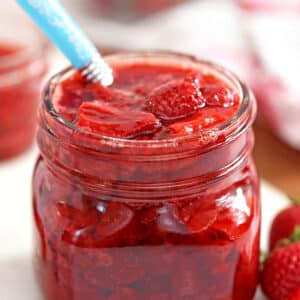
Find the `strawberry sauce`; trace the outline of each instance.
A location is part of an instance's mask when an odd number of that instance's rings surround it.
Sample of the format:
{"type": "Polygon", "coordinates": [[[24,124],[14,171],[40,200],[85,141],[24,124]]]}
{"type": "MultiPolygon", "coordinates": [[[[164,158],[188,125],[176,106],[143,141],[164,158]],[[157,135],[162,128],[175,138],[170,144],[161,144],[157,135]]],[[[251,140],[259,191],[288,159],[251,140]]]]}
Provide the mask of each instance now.
{"type": "Polygon", "coordinates": [[[255,292],[258,278],[260,211],[257,174],[251,157],[253,138],[251,127],[255,114],[255,101],[244,86],[232,75],[217,67],[186,56],[171,54],[145,54],[135,56],[115,55],[107,58],[114,71],[114,84],[107,88],[86,81],[77,73],[67,70],[53,78],[45,92],[39,115],[38,143],[41,153],[36,165],[33,181],[33,193],[35,225],[35,266],[37,278],[46,300],[73,300],[77,299],[102,300],[252,300],[255,292]]]}
{"type": "Polygon", "coordinates": [[[219,79],[209,74],[202,74],[198,70],[184,69],[173,66],[166,67],[157,65],[149,66],[142,64],[133,66],[115,66],[114,71],[115,81],[112,87],[106,88],[94,83],[86,83],[78,73],[65,80],[60,87],[55,105],[58,112],[67,120],[78,125],[81,129],[92,132],[113,137],[154,140],[159,139],[166,139],[198,133],[205,129],[212,128],[223,123],[232,118],[239,108],[239,98],[236,92],[219,79]]]}
{"type": "Polygon", "coordinates": [[[3,44],[0,44],[0,160],[10,158],[21,153],[33,142],[36,122],[36,109],[40,94],[41,83],[45,72],[45,63],[41,53],[32,52],[18,45],[12,44],[3,44]]]}

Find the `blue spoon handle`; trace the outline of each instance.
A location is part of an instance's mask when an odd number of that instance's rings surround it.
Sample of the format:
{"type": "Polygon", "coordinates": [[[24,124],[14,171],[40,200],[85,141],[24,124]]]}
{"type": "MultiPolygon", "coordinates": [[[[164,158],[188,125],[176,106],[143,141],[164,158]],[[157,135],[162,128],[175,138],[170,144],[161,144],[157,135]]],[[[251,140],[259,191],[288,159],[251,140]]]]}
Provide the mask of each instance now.
{"type": "MultiPolygon", "coordinates": [[[[92,80],[96,78],[103,81],[103,75],[112,77],[110,69],[102,59],[97,49],[81,30],[69,15],[59,1],[55,0],[16,0],[21,7],[30,15],[33,20],[47,36],[62,52],[76,69],[82,69],[84,75],[90,75],[88,79],[92,80]],[[98,74],[102,71],[101,75],[98,74]],[[100,68],[103,70],[98,70],[100,68]]],[[[107,83],[112,80],[106,78],[107,83]]]]}

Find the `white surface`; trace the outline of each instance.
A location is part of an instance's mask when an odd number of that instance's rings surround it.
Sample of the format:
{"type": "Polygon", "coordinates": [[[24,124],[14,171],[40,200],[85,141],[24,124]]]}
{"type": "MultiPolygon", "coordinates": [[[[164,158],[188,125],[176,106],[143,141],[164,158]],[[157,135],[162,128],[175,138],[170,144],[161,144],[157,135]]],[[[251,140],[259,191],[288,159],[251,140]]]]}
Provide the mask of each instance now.
{"type": "Polygon", "coordinates": [[[31,199],[31,176],[37,154],[37,150],[34,146],[30,151],[16,160],[0,164],[0,198],[2,206],[0,212],[0,300],[39,300],[34,283],[31,266],[31,199]]]}
{"type": "MultiPolygon", "coordinates": [[[[36,147],[33,147],[30,151],[21,157],[8,163],[0,164],[0,198],[2,202],[2,207],[0,213],[0,300],[40,300],[34,282],[31,266],[31,180],[31,176],[37,153],[36,147]]],[[[271,220],[278,211],[288,204],[286,197],[269,185],[263,182],[262,187],[263,221],[262,228],[262,249],[266,248],[267,234],[271,220]]],[[[254,300],[262,300],[264,299],[260,294],[254,300]]]]}

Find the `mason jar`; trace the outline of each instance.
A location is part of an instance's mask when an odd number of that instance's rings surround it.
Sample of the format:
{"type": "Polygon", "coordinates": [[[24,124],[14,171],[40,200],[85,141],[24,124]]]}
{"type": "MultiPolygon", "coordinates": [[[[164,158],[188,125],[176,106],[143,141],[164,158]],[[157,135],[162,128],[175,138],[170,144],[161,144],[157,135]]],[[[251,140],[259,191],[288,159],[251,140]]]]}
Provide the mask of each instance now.
{"type": "Polygon", "coordinates": [[[125,64],[134,65],[145,61],[150,68],[154,64],[190,67],[201,72],[213,74],[232,87],[240,98],[240,105],[236,114],[224,123],[213,128],[202,130],[198,133],[160,140],[140,140],[111,137],[85,131],[61,115],[55,108],[54,102],[61,94],[61,83],[75,72],[70,68],[54,76],[47,85],[39,112],[38,144],[40,151],[33,177],[33,199],[35,230],[34,262],[36,277],[46,300],[102,299],[185,300],[251,300],[254,296],[258,280],[260,209],[258,178],[251,154],[254,142],[252,126],[256,113],[256,103],[251,93],[239,79],[226,70],[213,64],[188,56],[171,53],[142,53],[111,54],[105,58],[110,65],[125,64]]]}

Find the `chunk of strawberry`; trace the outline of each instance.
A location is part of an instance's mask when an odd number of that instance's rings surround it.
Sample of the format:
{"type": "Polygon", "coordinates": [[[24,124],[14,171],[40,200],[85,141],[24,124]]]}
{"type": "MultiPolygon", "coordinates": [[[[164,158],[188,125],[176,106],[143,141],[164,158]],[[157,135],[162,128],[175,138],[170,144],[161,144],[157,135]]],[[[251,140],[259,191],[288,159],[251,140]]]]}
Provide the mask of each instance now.
{"type": "Polygon", "coordinates": [[[143,101],[143,97],[133,92],[110,87],[110,88],[105,87],[96,83],[90,83],[83,80],[79,74],[75,74],[74,76],[64,82],[55,90],[54,97],[55,108],[62,116],[71,121],[75,119],[78,109],[82,103],[87,102],[97,101],[110,104],[115,107],[120,108],[133,108],[135,109],[142,106],[143,101]]]}
{"type": "Polygon", "coordinates": [[[261,276],[261,286],[264,293],[269,300],[280,300],[293,299],[298,300],[300,283],[300,245],[298,233],[299,228],[296,228],[293,234],[286,240],[286,244],[278,248],[276,248],[272,251],[263,265],[261,276]]]}
{"type": "Polygon", "coordinates": [[[178,204],[178,206],[172,205],[162,207],[159,211],[159,215],[157,223],[160,230],[165,232],[181,234],[196,233],[200,233],[206,230],[211,225],[215,222],[218,212],[217,208],[214,204],[204,201],[200,201],[194,200],[182,206],[178,204]]]}
{"type": "Polygon", "coordinates": [[[252,210],[252,198],[245,191],[240,188],[236,190],[228,193],[228,194],[223,196],[218,199],[218,205],[219,213],[216,221],[212,227],[215,231],[222,232],[230,240],[234,240],[241,236],[249,226],[252,218],[251,212],[252,210]]]}
{"type": "Polygon", "coordinates": [[[193,114],[200,108],[205,106],[205,102],[201,92],[200,87],[199,81],[197,77],[193,75],[190,75],[185,78],[173,80],[159,86],[153,90],[150,94],[145,104],[146,109],[154,114],[162,120],[167,121],[172,121],[184,118],[193,114]]]}
{"type": "Polygon", "coordinates": [[[130,91],[113,88],[107,88],[97,84],[97,87],[93,87],[93,88],[95,92],[96,99],[95,100],[109,104],[116,108],[121,108],[119,109],[126,108],[124,109],[129,108],[137,109],[142,106],[143,102],[143,97],[140,96],[135,93],[130,91]]]}
{"type": "Polygon", "coordinates": [[[174,205],[167,205],[158,209],[157,225],[160,231],[167,233],[186,234],[188,233],[188,230],[186,226],[182,220],[180,219],[177,207],[174,205]]]}
{"type": "Polygon", "coordinates": [[[206,199],[196,199],[191,201],[181,208],[180,212],[180,216],[183,222],[187,224],[190,232],[194,233],[198,233],[202,232],[206,230],[214,223],[216,219],[218,214],[218,210],[215,204],[212,200],[208,198],[206,199]]]}
{"type": "Polygon", "coordinates": [[[79,106],[84,102],[89,101],[93,101],[99,98],[98,94],[100,88],[101,94],[105,93],[105,88],[98,84],[92,83],[88,83],[82,79],[82,75],[75,73],[73,76],[63,82],[60,86],[56,88],[53,97],[56,111],[69,121],[71,121],[75,119],[79,106]]]}
{"type": "Polygon", "coordinates": [[[125,230],[132,221],[134,216],[134,212],[127,206],[119,203],[110,202],[104,210],[101,209],[102,216],[97,224],[96,229],[96,236],[104,238],[108,238],[119,232],[125,230]]]}
{"type": "Polygon", "coordinates": [[[212,85],[214,84],[201,88],[201,89],[203,96],[205,99],[207,106],[214,106],[228,108],[226,107],[231,107],[238,104],[238,99],[239,101],[238,95],[231,89],[230,88],[219,85],[212,85]]]}
{"type": "Polygon", "coordinates": [[[95,102],[87,102],[82,104],[79,109],[78,124],[79,127],[95,133],[98,133],[106,136],[122,138],[134,138],[138,136],[155,133],[161,126],[160,122],[153,114],[141,111],[127,110],[120,110],[110,105],[94,101],[95,102]]]}
{"type": "MultiPolygon", "coordinates": [[[[127,239],[131,239],[131,234],[134,235],[132,232],[136,230],[132,223],[134,217],[134,213],[128,206],[118,203],[110,202],[108,205],[93,209],[87,214],[82,214],[81,216],[76,212],[70,211],[72,216],[76,217],[75,221],[66,226],[62,238],[65,241],[80,247],[93,248],[100,245],[113,244],[117,244],[121,242],[121,238],[126,229],[127,239]]],[[[63,208],[64,214],[67,208],[63,208]]],[[[62,213],[62,209],[60,209],[60,213],[62,213]]]]}
{"type": "Polygon", "coordinates": [[[294,203],[296,204],[289,207],[288,207],[283,210],[277,215],[273,221],[270,232],[270,250],[273,250],[280,241],[289,237],[293,232],[296,226],[300,226],[300,205],[296,203],[294,203]]]}

